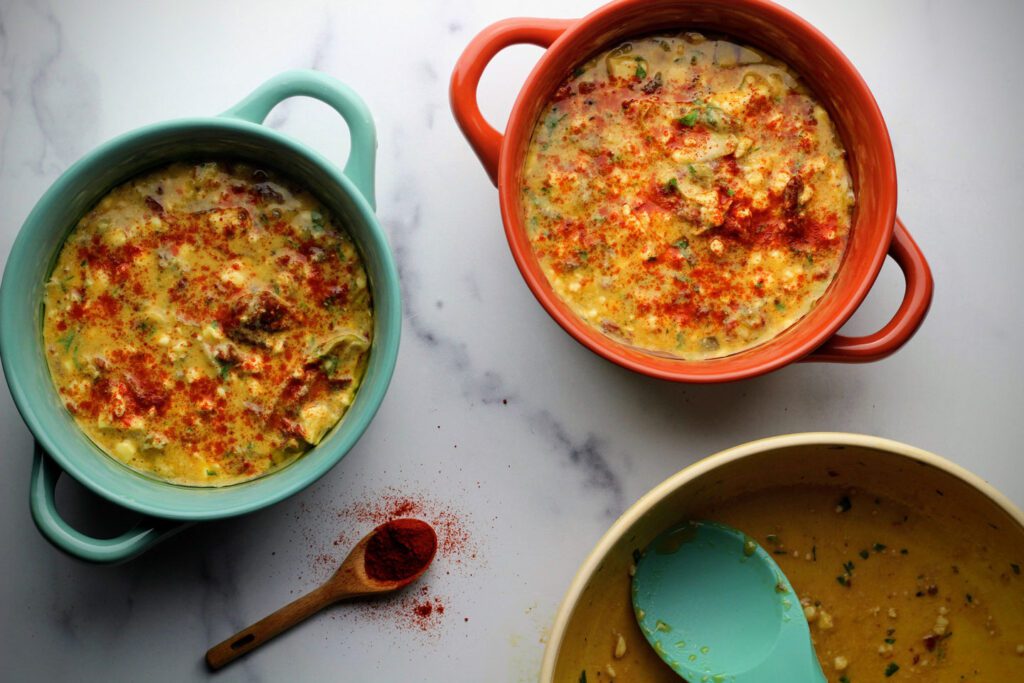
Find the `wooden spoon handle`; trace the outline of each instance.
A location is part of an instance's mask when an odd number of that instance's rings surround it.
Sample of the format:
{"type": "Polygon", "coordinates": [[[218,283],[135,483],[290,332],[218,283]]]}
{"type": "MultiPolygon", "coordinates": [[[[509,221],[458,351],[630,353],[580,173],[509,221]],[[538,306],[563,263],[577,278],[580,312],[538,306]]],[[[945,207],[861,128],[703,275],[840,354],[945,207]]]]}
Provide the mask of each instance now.
{"type": "Polygon", "coordinates": [[[206,662],[211,669],[217,670],[241,656],[262,645],[281,633],[311,616],[341,598],[337,593],[322,586],[299,598],[208,650],[206,654],[206,662]]]}

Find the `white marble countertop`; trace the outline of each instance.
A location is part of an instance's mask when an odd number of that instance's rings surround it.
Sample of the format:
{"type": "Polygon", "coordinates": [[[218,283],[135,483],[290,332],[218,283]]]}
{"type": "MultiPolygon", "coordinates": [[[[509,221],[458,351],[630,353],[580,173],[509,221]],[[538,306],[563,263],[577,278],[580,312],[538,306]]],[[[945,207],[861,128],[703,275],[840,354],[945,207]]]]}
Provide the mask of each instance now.
{"type": "MultiPolygon", "coordinates": [[[[1024,439],[1023,268],[1020,120],[1024,120],[1024,72],[1015,66],[1024,5],[1009,2],[941,3],[918,0],[842,3],[790,0],[785,3],[823,30],[856,64],[879,100],[894,142],[900,181],[900,213],[931,263],[936,281],[935,303],[919,335],[891,359],[863,366],[800,364],[752,381],[722,386],[680,386],[641,377],[601,360],[569,338],[538,305],[519,276],[504,239],[495,191],[455,126],[447,105],[447,81],[456,58],[476,31],[507,15],[577,17],[595,7],[594,0],[218,2],[179,2],[0,0],[0,261],[36,200],[64,169],[89,149],[123,131],[163,119],[220,112],[275,72],[294,67],[315,67],[350,83],[368,102],[379,126],[378,212],[399,260],[405,296],[405,324],[397,372],[377,419],[344,461],[310,489],[258,514],[192,528],[135,561],[116,567],[87,566],[59,554],[36,533],[26,505],[32,442],[6,390],[1,392],[0,592],[0,678],[7,680],[182,681],[207,677],[201,658],[207,647],[315,585],[346,550],[332,541],[369,530],[353,506],[391,494],[426,499],[468,534],[468,547],[440,559],[426,583],[445,608],[424,631],[414,628],[407,604],[333,608],[227,669],[218,680],[523,681],[535,679],[548,626],[578,564],[611,521],[648,488],[701,456],[762,436],[809,430],[856,431],[888,436],[947,456],[998,485],[1016,504],[1024,504],[1021,445],[1024,439]]],[[[348,148],[343,124],[323,105],[293,99],[273,112],[270,123],[341,162],[348,148]]],[[[485,114],[500,124],[540,49],[520,46],[497,56],[479,91],[485,114]]],[[[58,495],[65,513],[88,531],[114,531],[126,524],[114,510],[65,480],[58,495]]],[[[884,322],[903,294],[898,269],[890,262],[848,330],[867,332],[884,322]]]]}

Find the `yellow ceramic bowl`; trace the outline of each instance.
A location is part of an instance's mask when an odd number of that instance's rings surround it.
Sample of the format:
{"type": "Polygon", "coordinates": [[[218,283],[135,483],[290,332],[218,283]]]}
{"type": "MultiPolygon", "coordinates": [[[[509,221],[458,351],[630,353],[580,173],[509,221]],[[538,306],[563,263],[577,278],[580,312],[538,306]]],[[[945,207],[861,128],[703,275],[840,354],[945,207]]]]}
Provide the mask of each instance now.
{"type": "MultiPolygon", "coordinates": [[[[597,663],[609,661],[611,628],[633,620],[627,583],[620,578],[628,575],[633,549],[645,547],[659,532],[693,512],[743,494],[784,485],[801,484],[859,488],[905,503],[956,528],[976,529],[1024,545],[1024,514],[990,484],[944,458],[904,444],[877,437],[842,433],[808,433],[774,437],[744,444],[705,458],[672,476],[639,499],[607,531],[579,569],[556,616],[543,661],[541,682],[578,683],[583,668],[593,669],[597,663]]],[[[628,657],[656,657],[652,649],[634,646],[628,657]]]]}

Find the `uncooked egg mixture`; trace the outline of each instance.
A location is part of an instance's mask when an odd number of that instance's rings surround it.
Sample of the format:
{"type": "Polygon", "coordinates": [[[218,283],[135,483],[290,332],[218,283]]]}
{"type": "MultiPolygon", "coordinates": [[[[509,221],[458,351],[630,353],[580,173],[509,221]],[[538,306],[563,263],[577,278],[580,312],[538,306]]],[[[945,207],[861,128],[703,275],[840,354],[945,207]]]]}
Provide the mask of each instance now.
{"type": "Polygon", "coordinates": [[[754,49],[688,32],[682,35],[644,38],[624,43],[582,64],[565,80],[540,115],[530,143],[522,175],[521,198],[528,235],[535,254],[554,291],[580,318],[617,341],[659,354],[695,360],[725,356],[768,341],[803,317],[824,293],[840,265],[850,230],[854,196],[844,152],[829,116],[786,65],[754,49]]]}

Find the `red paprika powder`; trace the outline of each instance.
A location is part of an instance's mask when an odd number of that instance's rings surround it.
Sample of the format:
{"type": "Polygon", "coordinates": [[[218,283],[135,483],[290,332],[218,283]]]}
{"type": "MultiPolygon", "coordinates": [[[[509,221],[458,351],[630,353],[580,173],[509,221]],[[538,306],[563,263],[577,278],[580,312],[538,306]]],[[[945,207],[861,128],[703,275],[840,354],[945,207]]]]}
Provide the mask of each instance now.
{"type": "Polygon", "coordinates": [[[393,520],[379,526],[367,543],[364,564],[366,573],[370,578],[380,581],[402,581],[419,573],[432,561],[437,549],[437,537],[433,528],[427,523],[417,519],[403,518],[393,520]]]}

